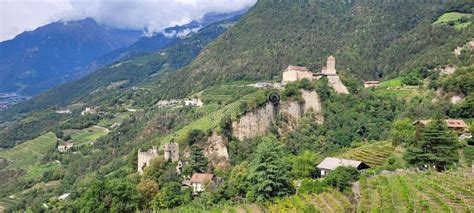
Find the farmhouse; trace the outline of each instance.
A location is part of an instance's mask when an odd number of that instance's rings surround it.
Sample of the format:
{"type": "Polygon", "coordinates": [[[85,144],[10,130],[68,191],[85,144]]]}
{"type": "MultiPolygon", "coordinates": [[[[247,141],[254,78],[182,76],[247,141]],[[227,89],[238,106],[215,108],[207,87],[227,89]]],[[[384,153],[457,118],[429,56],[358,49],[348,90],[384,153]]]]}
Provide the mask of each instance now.
{"type": "Polygon", "coordinates": [[[69,151],[73,146],[75,144],[71,143],[65,143],[67,144],[59,145],[58,144],[57,150],[62,153],[69,151]]]}
{"type": "Polygon", "coordinates": [[[364,88],[378,87],[380,82],[378,81],[365,81],[364,84],[364,88]]]}
{"type": "Polygon", "coordinates": [[[138,171],[141,175],[142,174],[145,168],[149,165],[151,160],[159,156],[158,151],[159,150],[155,147],[151,147],[153,148],[145,152],[141,152],[141,150],[138,150],[138,167],[137,165],[138,171]]]}
{"type": "Polygon", "coordinates": [[[199,107],[203,106],[203,101],[202,103],[201,99],[187,99],[189,100],[184,100],[184,105],[187,106],[195,106],[199,107]]]}
{"type": "Polygon", "coordinates": [[[207,185],[211,184],[214,179],[214,175],[213,174],[203,173],[194,173],[192,176],[192,177],[189,182],[189,183],[193,190],[193,194],[197,194],[204,191],[207,185]]]}
{"type": "MultiPolygon", "coordinates": [[[[447,119],[444,121],[446,121],[448,128],[454,131],[459,135],[461,135],[466,131],[468,127],[466,123],[462,120],[458,119],[447,119]]],[[[413,123],[416,125],[418,125],[423,127],[430,123],[432,121],[430,120],[420,120],[413,123]]]]}
{"type": "Polygon", "coordinates": [[[84,111],[81,112],[82,117],[83,116],[88,115],[93,115],[97,114],[97,109],[95,108],[90,107],[86,107],[84,111]]]}
{"type": "Polygon", "coordinates": [[[356,168],[357,170],[361,170],[365,169],[370,168],[368,165],[360,161],[344,159],[340,158],[326,157],[317,167],[320,171],[320,176],[322,177],[326,176],[329,172],[336,169],[337,167],[342,166],[350,166],[356,168]]]}

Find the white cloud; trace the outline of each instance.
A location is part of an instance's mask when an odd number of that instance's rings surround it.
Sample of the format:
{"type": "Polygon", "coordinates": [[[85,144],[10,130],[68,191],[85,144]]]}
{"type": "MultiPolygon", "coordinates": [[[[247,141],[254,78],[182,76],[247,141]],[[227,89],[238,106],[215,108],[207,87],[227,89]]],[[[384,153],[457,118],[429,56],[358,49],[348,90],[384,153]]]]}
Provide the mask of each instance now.
{"type": "Polygon", "coordinates": [[[257,0],[0,0],[0,41],[13,38],[16,35],[26,30],[31,30],[51,22],[61,20],[73,20],[91,17],[100,23],[114,27],[132,29],[145,29],[150,33],[160,31],[166,27],[188,23],[192,20],[201,18],[205,13],[212,12],[229,12],[252,6],[257,0]]]}

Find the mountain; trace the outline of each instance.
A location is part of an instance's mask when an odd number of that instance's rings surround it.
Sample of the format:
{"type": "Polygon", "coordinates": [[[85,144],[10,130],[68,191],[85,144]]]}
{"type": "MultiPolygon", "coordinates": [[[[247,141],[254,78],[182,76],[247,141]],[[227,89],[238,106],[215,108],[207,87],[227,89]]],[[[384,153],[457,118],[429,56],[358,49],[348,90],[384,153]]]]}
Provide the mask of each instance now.
{"type": "Polygon", "coordinates": [[[78,80],[58,86],[31,99],[13,106],[8,111],[1,112],[10,115],[2,117],[8,117],[17,113],[23,113],[50,107],[60,107],[71,103],[72,101],[80,99],[91,99],[92,92],[94,92],[93,97],[97,97],[100,90],[105,96],[114,90],[105,89],[115,82],[122,82],[119,88],[128,88],[140,84],[153,82],[160,74],[174,71],[191,63],[206,45],[223,33],[240,19],[241,14],[237,14],[223,20],[207,25],[196,32],[193,32],[183,37],[178,37],[169,41],[165,48],[156,53],[143,53],[128,60],[119,61],[96,71],[78,80]]]}
{"type": "Polygon", "coordinates": [[[81,69],[97,57],[114,50],[134,43],[141,35],[141,31],[131,30],[120,30],[101,25],[90,18],[82,20],[63,22],[55,22],[38,28],[33,31],[21,33],[12,40],[5,41],[0,43],[0,92],[20,91],[27,94],[37,94],[61,83],[69,76],[81,69]]]}
{"type": "Polygon", "coordinates": [[[298,4],[283,1],[276,3],[262,0],[235,26],[206,48],[192,64],[156,83],[161,88],[154,93],[163,97],[183,96],[197,92],[211,85],[229,81],[242,80],[275,79],[290,64],[304,65],[315,71],[321,70],[327,57],[334,54],[337,59],[338,71],[361,80],[371,80],[391,78],[417,67],[427,67],[431,69],[437,66],[456,62],[455,56],[451,53],[454,48],[464,44],[472,38],[473,32],[472,24],[460,30],[450,26],[433,24],[443,13],[461,10],[469,3],[461,1],[457,4],[430,3],[389,3],[374,1],[318,1],[298,4]]]}
{"type": "Polygon", "coordinates": [[[183,25],[178,25],[164,29],[162,32],[157,32],[150,36],[143,36],[134,43],[130,45],[117,49],[100,57],[93,61],[80,72],[75,75],[73,79],[78,79],[98,69],[117,61],[129,59],[141,55],[152,52],[157,52],[164,48],[168,47],[170,43],[181,38],[190,33],[195,32],[216,22],[245,14],[249,8],[245,8],[234,12],[222,13],[213,12],[205,14],[202,18],[183,25]]]}

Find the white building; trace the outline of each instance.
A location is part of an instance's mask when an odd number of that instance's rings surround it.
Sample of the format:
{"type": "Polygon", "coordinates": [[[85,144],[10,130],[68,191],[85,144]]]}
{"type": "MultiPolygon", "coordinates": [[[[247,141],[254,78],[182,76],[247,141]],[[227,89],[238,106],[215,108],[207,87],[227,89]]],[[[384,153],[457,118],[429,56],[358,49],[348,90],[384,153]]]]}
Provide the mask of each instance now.
{"type": "Polygon", "coordinates": [[[69,151],[73,146],[75,144],[71,143],[65,143],[67,144],[59,145],[58,144],[57,150],[62,153],[69,151]]]}
{"type": "Polygon", "coordinates": [[[193,190],[193,194],[197,194],[201,192],[205,191],[207,185],[211,184],[214,178],[214,176],[213,174],[201,173],[194,173],[191,179],[190,180],[190,184],[193,190]]]}
{"type": "Polygon", "coordinates": [[[323,177],[327,175],[330,171],[334,170],[338,167],[343,166],[350,166],[356,168],[357,170],[361,170],[369,168],[370,167],[366,164],[360,161],[344,159],[340,158],[326,157],[317,167],[320,171],[320,176],[323,177]]]}
{"type": "Polygon", "coordinates": [[[203,101],[202,103],[201,99],[187,99],[189,100],[185,100],[184,103],[185,106],[191,106],[202,107],[203,105],[203,101]]]}

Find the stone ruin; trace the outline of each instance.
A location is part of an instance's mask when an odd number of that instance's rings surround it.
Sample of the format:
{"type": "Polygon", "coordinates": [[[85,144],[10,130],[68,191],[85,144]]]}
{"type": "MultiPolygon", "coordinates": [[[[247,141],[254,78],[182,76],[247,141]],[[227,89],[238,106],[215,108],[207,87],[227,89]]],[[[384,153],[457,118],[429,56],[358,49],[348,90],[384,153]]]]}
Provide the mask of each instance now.
{"type": "Polygon", "coordinates": [[[155,147],[152,148],[144,152],[143,152],[140,150],[138,150],[138,171],[141,175],[142,174],[145,168],[149,165],[151,160],[159,156],[158,149],[155,147]]]}
{"type": "Polygon", "coordinates": [[[164,159],[167,161],[177,162],[179,159],[179,145],[176,143],[169,143],[164,145],[164,159]]]}

